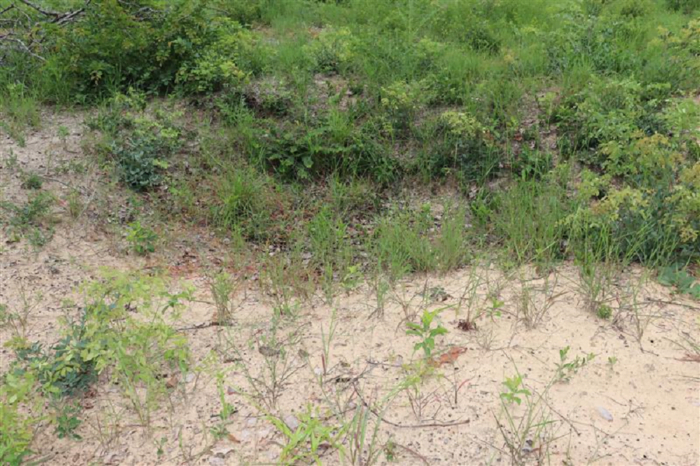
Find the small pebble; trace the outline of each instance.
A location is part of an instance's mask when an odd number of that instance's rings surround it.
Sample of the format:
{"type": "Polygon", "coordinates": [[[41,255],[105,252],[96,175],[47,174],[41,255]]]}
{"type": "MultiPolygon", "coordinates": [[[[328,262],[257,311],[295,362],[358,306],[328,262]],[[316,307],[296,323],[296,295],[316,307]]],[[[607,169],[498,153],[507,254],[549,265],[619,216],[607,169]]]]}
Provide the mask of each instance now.
{"type": "Polygon", "coordinates": [[[608,421],[613,421],[613,417],[611,413],[605,408],[601,407],[597,407],[597,410],[601,417],[607,420],[608,421]]]}
{"type": "Polygon", "coordinates": [[[285,423],[292,431],[296,431],[300,424],[298,420],[295,416],[291,415],[288,415],[283,418],[283,420],[285,423]]]}

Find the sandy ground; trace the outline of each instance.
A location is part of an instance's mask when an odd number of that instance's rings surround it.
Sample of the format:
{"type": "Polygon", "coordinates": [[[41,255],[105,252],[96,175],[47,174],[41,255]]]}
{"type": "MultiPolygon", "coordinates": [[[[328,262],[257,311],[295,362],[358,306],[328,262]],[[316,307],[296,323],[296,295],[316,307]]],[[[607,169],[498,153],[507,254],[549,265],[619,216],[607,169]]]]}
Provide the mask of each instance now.
{"type": "MultiPolygon", "coordinates": [[[[273,328],[274,302],[253,284],[237,300],[234,323],[229,327],[206,326],[214,311],[204,269],[198,265],[212,260],[190,252],[192,267],[181,268],[183,255],[159,256],[159,262],[196,287],[198,301],[190,304],[177,324],[189,338],[195,369],[177,382],[170,399],[152,414],[151,426],[142,427],[115,387],[103,380],[86,400],[82,400],[81,441],[57,438],[52,427],[44,425],[38,430],[33,457],[47,464],[208,464],[213,465],[276,464],[285,440],[265,414],[276,415],[294,430],[311,406],[316,418],[335,428],[369,406],[367,438],[358,465],[375,449],[377,464],[400,464],[511,464],[511,455],[504,439],[518,434],[507,426],[506,408],[518,423],[531,412],[535,424],[547,421],[539,432],[524,433],[516,452],[527,464],[694,465],[700,461],[700,362],[681,346],[689,339],[700,342],[700,304],[651,282],[640,288],[638,314],[613,302],[614,319],[603,321],[584,308],[575,268],[564,265],[549,277],[557,280],[553,302],[538,326],[529,330],[521,318],[521,284],[537,288],[544,284],[530,270],[507,274],[485,264],[444,276],[414,277],[396,285],[387,295],[383,313],[377,313],[377,296],[365,285],[338,294],[332,306],[318,298],[299,303],[294,315],[273,328]],[[445,309],[436,318],[449,332],[437,338],[432,362],[420,365],[421,351],[414,351],[416,337],[405,335],[406,318],[416,321],[424,309],[445,309]],[[504,381],[519,372],[535,405],[501,403],[504,381]],[[238,410],[227,423],[228,436],[218,440],[211,434],[221,408],[215,374],[223,374],[224,398],[238,410]],[[568,361],[594,353],[595,357],[565,380],[555,381],[561,350],[569,346],[568,361]],[[472,302],[472,313],[481,312],[474,330],[459,329],[469,309],[465,298],[478,275],[480,281],[472,302]],[[277,388],[268,391],[272,368],[276,369],[277,388]]],[[[58,336],[58,318],[71,310],[65,300],[80,302],[79,285],[99,277],[99,267],[138,271],[154,266],[149,261],[127,254],[116,235],[107,233],[93,211],[99,208],[98,198],[118,211],[119,201],[100,189],[103,181],[79,146],[83,131],[80,116],[46,115],[41,129],[28,133],[24,149],[5,137],[0,142],[0,186],[3,201],[21,202],[28,193],[21,188],[21,171],[35,171],[47,177],[44,187],[63,200],[71,188],[78,188],[87,208],[76,220],[70,218],[62,201],[55,208],[54,238],[42,248],[33,248],[25,241],[0,244],[0,303],[28,310],[26,333],[30,340],[51,344],[58,336]],[[89,168],[80,174],[63,169],[73,161],[84,163],[89,168]],[[65,142],[55,134],[59,124],[70,130],[65,142]],[[7,164],[12,153],[17,162],[7,164]]],[[[321,449],[322,464],[348,464],[353,448],[347,440],[344,460],[336,451],[321,449]]],[[[614,288],[622,296],[627,284],[636,282],[641,271],[625,271],[614,288]]],[[[0,349],[0,370],[6,369],[14,356],[6,348],[0,349]]],[[[0,328],[0,343],[12,337],[9,328],[0,328]]],[[[534,291],[536,303],[543,298],[534,291]]]]}

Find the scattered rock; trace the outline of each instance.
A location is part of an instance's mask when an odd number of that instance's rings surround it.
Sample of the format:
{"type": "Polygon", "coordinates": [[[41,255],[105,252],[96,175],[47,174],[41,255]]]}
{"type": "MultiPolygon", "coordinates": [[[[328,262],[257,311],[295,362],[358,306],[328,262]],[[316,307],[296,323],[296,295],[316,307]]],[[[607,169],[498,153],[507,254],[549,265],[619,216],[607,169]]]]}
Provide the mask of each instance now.
{"type": "Polygon", "coordinates": [[[230,453],[236,449],[231,445],[223,444],[225,445],[220,445],[213,448],[212,449],[211,451],[214,456],[220,458],[224,458],[230,453]]]}
{"type": "Polygon", "coordinates": [[[610,422],[612,422],[613,421],[613,417],[611,413],[605,408],[600,406],[596,408],[598,412],[601,417],[610,422]]]}
{"type": "Polygon", "coordinates": [[[261,345],[258,350],[260,354],[266,357],[275,357],[279,355],[279,350],[269,347],[270,346],[261,345]]]}
{"type": "Polygon", "coordinates": [[[283,420],[285,423],[292,431],[296,431],[300,424],[297,418],[293,415],[288,415],[283,418],[283,420]]]}

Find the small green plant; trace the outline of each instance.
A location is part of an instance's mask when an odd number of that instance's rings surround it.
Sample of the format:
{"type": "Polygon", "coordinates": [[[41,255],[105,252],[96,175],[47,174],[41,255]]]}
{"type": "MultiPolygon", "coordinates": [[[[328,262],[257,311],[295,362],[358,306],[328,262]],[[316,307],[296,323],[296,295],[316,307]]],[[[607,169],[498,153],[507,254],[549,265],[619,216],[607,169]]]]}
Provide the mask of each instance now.
{"type": "Polygon", "coordinates": [[[32,245],[39,247],[47,243],[52,236],[53,232],[52,227],[53,219],[51,216],[51,208],[54,203],[54,197],[51,193],[44,191],[40,191],[30,197],[24,205],[18,205],[8,202],[0,202],[0,210],[4,210],[8,215],[0,218],[5,225],[11,241],[15,242],[20,240],[22,237],[26,237],[32,245]]]}
{"type": "Polygon", "coordinates": [[[220,372],[216,375],[217,379],[217,389],[221,405],[221,409],[219,413],[219,417],[222,422],[226,422],[233,414],[237,412],[237,410],[235,406],[227,402],[226,397],[226,390],[224,384],[224,374],[220,372]]]}
{"type": "Polygon", "coordinates": [[[18,466],[25,463],[24,459],[31,454],[31,443],[34,437],[35,425],[42,420],[40,415],[27,415],[27,408],[40,408],[40,402],[34,400],[36,378],[32,373],[17,371],[10,371],[0,376],[0,464],[14,466],[18,466]]]}
{"type": "Polygon", "coordinates": [[[235,306],[233,300],[233,296],[237,289],[239,284],[230,274],[222,271],[214,276],[211,280],[210,289],[216,308],[216,314],[215,321],[217,325],[229,325],[233,318],[233,314],[235,306]]]}
{"type": "Polygon", "coordinates": [[[663,315],[660,311],[654,312],[648,308],[654,309],[655,303],[646,301],[642,298],[641,294],[648,279],[648,272],[643,272],[637,277],[632,276],[623,282],[617,294],[617,311],[614,321],[615,325],[620,329],[624,327],[625,323],[629,323],[631,328],[632,334],[639,344],[642,345],[642,339],[649,325],[654,320],[662,317],[663,315]]]}
{"type": "Polygon", "coordinates": [[[533,393],[524,386],[522,377],[516,368],[516,375],[511,378],[506,378],[505,384],[507,390],[501,393],[500,397],[501,405],[501,416],[496,418],[497,425],[505,444],[506,450],[510,454],[512,464],[517,465],[527,464],[528,458],[534,456],[537,464],[545,464],[551,444],[556,437],[554,430],[556,422],[551,419],[552,414],[547,401],[548,392],[551,384],[547,385],[541,393],[533,393]]]}
{"type": "Polygon", "coordinates": [[[448,308],[443,308],[431,312],[427,310],[423,311],[420,324],[409,322],[407,324],[406,334],[420,338],[420,341],[414,345],[414,351],[422,349],[426,359],[430,357],[435,346],[435,337],[448,333],[447,329],[439,324],[433,328],[433,321],[438,314],[448,308]]]}
{"type": "Polygon", "coordinates": [[[503,383],[508,390],[500,394],[501,399],[509,403],[515,403],[520,405],[522,401],[522,396],[530,396],[531,392],[524,387],[522,377],[519,374],[511,378],[507,378],[503,383]]]}
{"type": "Polygon", "coordinates": [[[0,329],[9,329],[12,335],[12,340],[16,342],[21,342],[26,340],[29,328],[29,318],[31,312],[39,302],[40,298],[33,304],[24,289],[20,289],[20,294],[21,306],[12,310],[8,305],[0,303],[0,329]]]}
{"type": "Polygon", "coordinates": [[[74,221],[82,214],[86,207],[83,204],[80,191],[76,189],[72,189],[68,194],[66,198],[67,209],[70,216],[74,221]]]}
{"type": "Polygon", "coordinates": [[[156,447],[156,453],[158,458],[161,459],[165,452],[164,447],[164,446],[167,442],[167,437],[161,437],[158,441],[154,440],[154,443],[156,447]]]}
{"type": "Polygon", "coordinates": [[[226,425],[222,423],[218,423],[210,428],[210,432],[215,439],[219,440],[227,438],[229,434],[228,429],[226,425]]]}
{"type": "Polygon", "coordinates": [[[613,370],[618,361],[618,358],[614,356],[610,356],[607,360],[609,368],[612,370],[613,370]]]}
{"type": "MultiPolygon", "coordinates": [[[[479,269],[479,264],[475,262],[474,264],[470,265],[468,275],[465,281],[466,284],[455,306],[455,310],[456,316],[460,317],[462,309],[466,308],[466,315],[464,321],[465,330],[476,329],[476,321],[482,314],[485,299],[479,295],[479,288],[483,285],[484,279],[479,269]]],[[[500,308],[505,304],[493,296],[491,304],[491,318],[496,313],[500,313],[500,308]]]]}
{"type": "Polygon", "coordinates": [[[38,190],[42,188],[43,184],[43,179],[37,174],[32,172],[26,175],[25,176],[21,186],[23,189],[34,190],[38,190]]]}
{"type": "Polygon", "coordinates": [[[662,285],[675,287],[681,293],[690,295],[696,299],[700,299],[700,282],[686,270],[678,265],[673,265],[661,269],[658,276],[658,280],[662,285]]]}
{"type": "Polygon", "coordinates": [[[282,419],[269,415],[266,417],[272,423],[285,438],[286,442],[280,454],[280,460],[282,464],[293,464],[312,461],[320,465],[320,453],[325,450],[320,447],[324,444],[329,448],[342,450],[343,448],[339,441],[344,433],[344,429],[333,426],[326,425],[318,413],[314,413],[309,406],[306,412],[299,415],[298,426],[294,429],[290,428],[282,419]]]}
{"type": "Polygon", "coordinates": [[[396,445],[389,445],[388,451],[386,444],[383,448],[378,444],[379,428],[385,412],[392,398],[396,392],[395,388],[386,399],[380,400],[378,405],[379,411],[372,412],[373,410],[362,404],[356,407],[352,418],[349,423],[345,424],[340,428],[346,432],[346,442],[347,448],[341,449],[341,455],[353,465],[367,465],[376,464],[383,450],[387,458],[392,455],[391,448],[396,445]],[[374,416],[378,412],[377,417],[374,416]]]}
{"type": "Polygon", "coordinates": [[[65,404],[57,408],[57,414],[55,419],[56,427],[56,433],[59,438],[68,438],[81,441],[82,437],[76,433],[76,429],[81,425],[81,421],[78,416],[80,412],[80,407],[74,404],[65,404]]]}
{"type": "Polygon", "coordinates": [[[556,366],[555,382],[568,382],[575,374],[592,360],[596,357],[594,353],[590,353],[585,356],[578,356],[572,361],[568,361],[568,354],[570,349],[569,345],[559,351],[560,360],[556,366]]]}
{"type": "Polygon", "coordinates": [[[395,442],[391,440],[389,440],[384,446],[383,450],[385,457],[388,462],[394,462],[396,459],[397,451],[397,447],[395,442]]]}
{"type": "Polygon", "coordinates": [[[524,279],[521,279],[521,287],[519,313],[527,328],[531,329],[536,327],[543,322],[552,306],[557,303],[555,301],[565,293],[563,292],[556,293],[557,281],[556,274],[553,280],[548,274],[544,279],[541,287],[536,287],[526,284],[524,279]]]}
{"type": "Polygon", "coordinates": [[[607,320],[611,318],[612,314],[612,309],[609,305],[603,304],[601,304],[597,309],[596,313],[598,317],[604,320],[607,320]]]}
{"type": "Polygon", "coordinates": [[[588,225],[577,225],[574,229],[573,242],[577,243],[575,250],[579,272],[579,279],[576,284],[579,292],[582,296],[586,307],[591,313],[596,314],[601,306],[606,305],[613,297],[614,284],[618,277],[622,265],[619,259],[620,252],[618,244],[613,241],[610,231],[607,227],[593,228],[588,225]]]}
{"type": "Polygon", "coordinates": [[[65,126],[64,125],[60,125],[57,130],[57,135],[61,141],[64,146],[65,146],[67,139],[70,134],[70,133],[69,129],[65,126]]]}
{"type": "MultiPolygon", "coordinates": [[[[272,320],[270,329],[261,336],[258,341],[258,351],[264,358],[264,364],[254,373],[250,366],[242,362],[239,366],[250,387],[250,396],[262,403],[267,411],[276,411],[278,401],[283,391],[290,382],[290,378],[304,366],[295,356],[292,348],[299,342],[300,336],[296,331],[283,338],[280,337],[279,332],[281,317],[275,316],[272,320]]],[[[233,349],[242,360],[244,358],[238,349],[233,349]]]]}
{"type": "Polygon", "coordinates": [[[347,267],[346,271],[341,280],[341,284],[344,290],[348,292],[354,290],[361,283],[362,279],[362,274],[359,266],[355,265],[351,265],[347,267]]]}
{"type": "Polygon", "coordinates": [[[151,229],[142,225],[140,222],[137,221],[129,224],[126,237],[127,241],[131,245],[131,249],[137,254],[142,256],[155,252],[155,245],[158,238],[157,234],[151,229]]]}
{"type": "Polygon", "coordinates": [[[331,321],[327,331],[322,326],[321,331],[321,337],[323,349],[322,360],[322,372],[320,380],[322,384],[322,379],[327,373],[330,365],[331,345],[338,325],[337,314],[336,310],[334,309],[331,316],[331,321]]]}

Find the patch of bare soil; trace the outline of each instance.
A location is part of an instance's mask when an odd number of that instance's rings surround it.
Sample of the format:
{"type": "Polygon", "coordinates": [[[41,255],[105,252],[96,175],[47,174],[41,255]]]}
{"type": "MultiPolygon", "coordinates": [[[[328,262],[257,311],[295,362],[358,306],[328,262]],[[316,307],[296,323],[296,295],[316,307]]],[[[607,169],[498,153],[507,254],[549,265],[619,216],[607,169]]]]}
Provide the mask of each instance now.
{"type": "MultiPolygon", "coordinates": [[[[343,435],[345,457],[322,443],[318,451],[323,464],[346,464],[353,453],[366,460],[374,451],[376,464],[437,465],[509,463],[515,455],[523,464],[645,464],[696,465],[700,459],[700,364],[682,345],[689,340],[700,341],[697,304],[650,282],[641,287],[634,305],[623,299],[612,303],[613,319],[603,321],[585,308],[574,267],[560,267],[549,305],[533,329],[524,323],[522,285],[532,286],[530,298],[536,307],[545,301],[536,291],[544,282],[526,270],[527,282],[484,265],[445,276],[415,277],[398,284],[381,299],[365,285],[338,295],[331,306],[318,299],[292,306],[294,315],[275,321],[275,299],[251,288],[237,297],[233,325],[226,327],[207,326],[215,312],[204,271],[193,266],[184,277],[197,288],[198,301],[191,304],[176,325],[188,337],[196,370],[174,382],[170,399],[152,412],[150,426],[142,426],[114,386],[104,381],[81,401],[83,421],[77,432],[83,440],[57,439],[53,427],[41,425],[33,449],[45,464],[199,464],[224,465],[277,463],[287,440],[269,419],[275,415],[294,431],[304,424],[309,408],[315,419],[343,435]],[[433,328],[440,322],[449,332],[435,338],[436,347],[428,360],[414,346],[420,339],[406,334],[406,322],[418,322],[424,310],[439,310],[433,328]],[[237,410],[226,425],[227,435],[214,435],[221,409],[221,396],[237,410]],[[520,404],[501,396],[518,373],[522,378],[520,404]],[[351,419],[359,413],[368,419],[365,443],[357,447],[361,434],[351,419]],[[224,376],[217,389],[216,374],[224,376]]],[[[99,267],[141,271],[150,264],[126,253],[91,219],[91,191],[100,185],[96,171],[58,171],[56,167],[78,162],[91,166],[80,148],[81,118],[47,115],[42,130],[28,135],[25,149],[8,140],[0,140],[0,185],[4,201],[21,202],[28,194],[21,187],[21,169],[45,174],[45,188],[61,199],[69,189],[79,188],[86,210],[73,220],[59,201],[52,240],[36,250],[23,241],[8,244],[3,236],[0,252],[0,302],[27,310],[26,337],[47,344],[57,340],[57,319],[63,315],[65,299],[80,301],[78,286],[99,276],[99,267]],[[65,142],[52,134],[58,124],[70,129],[65,142]],[[17,165],[6,164],[12,152],[17,165]]],[[[624,296],[623,284],[637,281],[638,271],[631,271],[619,280],[618,296],[624,296]]],[[[7,368],[13,356],[7,348],[0,350],[0,371],[7,368]]],[[[1,343],[12,337],[9,329],[1,328],[1,343]]]]}

